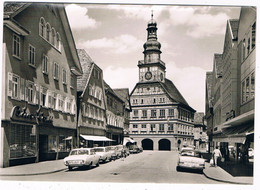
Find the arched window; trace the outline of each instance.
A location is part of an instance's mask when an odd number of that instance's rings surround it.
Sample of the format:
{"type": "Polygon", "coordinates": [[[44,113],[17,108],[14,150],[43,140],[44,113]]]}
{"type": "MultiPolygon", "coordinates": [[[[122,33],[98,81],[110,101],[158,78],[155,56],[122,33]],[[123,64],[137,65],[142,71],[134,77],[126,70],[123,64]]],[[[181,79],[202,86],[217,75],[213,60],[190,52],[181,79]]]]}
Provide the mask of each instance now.
{"type": "Polygon", "coordinates": [[[51,44],[55,46],[56,42],[56,32],[54,28],[52,28],[52,35],[51,40],[51,44]]]}
{"type": "Polygon", "coordinates": [[[50,26],[48,22],[46,25],[46,40],[49,41],[50,41],[50,26]]]}
{"type": "Polygon", "coordinates": [[[57,49],[60,50],[61,46],[60,42],[61,44],[61,41],[60,36],[58,32],[56,36],[57,41],[56,46],[57,49]]]}
{"type": "Polygon", "coordinates": [[[43,17],[40,18],[39,27],[39,35],[43,37],[44,37],[45,23],[45,21],[43,17]]]}

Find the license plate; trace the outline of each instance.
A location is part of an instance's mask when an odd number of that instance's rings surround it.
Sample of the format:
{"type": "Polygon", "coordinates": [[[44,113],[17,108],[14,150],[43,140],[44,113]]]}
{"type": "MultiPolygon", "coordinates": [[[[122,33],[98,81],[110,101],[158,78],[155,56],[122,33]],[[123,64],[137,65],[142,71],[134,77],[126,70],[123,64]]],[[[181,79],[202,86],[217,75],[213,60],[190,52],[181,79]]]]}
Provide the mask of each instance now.
{"type": "Polygon", "coordinates": [[[79,161],[70,161],[70,164],[79,164],[81,162],[79,161]]]}

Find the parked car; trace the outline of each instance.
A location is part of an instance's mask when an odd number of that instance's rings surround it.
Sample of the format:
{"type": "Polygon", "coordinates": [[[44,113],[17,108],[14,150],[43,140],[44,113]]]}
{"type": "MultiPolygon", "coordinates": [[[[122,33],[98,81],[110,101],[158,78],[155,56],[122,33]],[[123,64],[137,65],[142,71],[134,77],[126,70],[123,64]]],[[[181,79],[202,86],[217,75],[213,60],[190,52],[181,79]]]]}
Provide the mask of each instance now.
{"type": "Polygon", "coordinates": [[[94,148],[97,155],[100,155],[100,162],[104,162],[103,163],[107,161],[110,161],[111,160],[111,156],[112,156],[111,152],[110,152],[108,147],[96,147],[94,148]]]}
{"type": "Polygon", "coordinates": [[[64,160],[64,164],[69,167],[67,168],[70,170],[72,170],[73,167],[84,167],[88,166],[89,168],[94,165],[99,166],[100,155],[97,155],[95,152],[94,148],[77,148],[79,149],[74,149],[70,152],[69,156],[65,157],[64,160]]]}
{"type": "Polygon", "coordinates": [[[205,167],[205,161],[201,156],[200,152],[198,151],[186,149],[185,149],[180,152],[178,161],[177,165],[176,170],[179,171],[182,169],[189,169],[198,170],[202,171],[205,167]]]}
{"type": "Polygon", "coordinates": [[[138,147],[137,145],[130,145],[129,147],[129,151],[131,154],[138,153],[143,151],[143,149],[138,147]]]}
{"type": "Polygon", "coordinates": [[[109,146],[108,148],[111,155],[111,160],[116,160],[118,157],[118,152],[116,146],[109,146]]]}
{"type": "Polygon", "coordinates": [[[253,148],[249,148],[248,150],[248,154],[249,158],[253,158],[254,156],[254,149],[253,148]]]}
{"type": "Polygon", "coordinates": [[[124,149],[124,145],[116,145],[117,155],[119,155],[119,157],[122,157],[123,149],[124,149]]]}

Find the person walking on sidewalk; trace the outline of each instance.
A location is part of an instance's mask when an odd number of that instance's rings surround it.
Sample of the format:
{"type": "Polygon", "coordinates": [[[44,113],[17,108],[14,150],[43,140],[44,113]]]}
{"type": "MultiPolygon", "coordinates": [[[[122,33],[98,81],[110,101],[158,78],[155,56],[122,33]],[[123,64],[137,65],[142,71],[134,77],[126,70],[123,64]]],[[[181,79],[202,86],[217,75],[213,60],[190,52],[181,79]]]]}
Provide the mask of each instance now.
{"type": "Polygon", "coordinates": [[[218,145],[215,150],[213,152],[212,157],[213,155],[214,166],[217,167],[217,165],[219,158],[223,157],[222,156],[222,155],[219,149],[218,150],[218,145]]]}

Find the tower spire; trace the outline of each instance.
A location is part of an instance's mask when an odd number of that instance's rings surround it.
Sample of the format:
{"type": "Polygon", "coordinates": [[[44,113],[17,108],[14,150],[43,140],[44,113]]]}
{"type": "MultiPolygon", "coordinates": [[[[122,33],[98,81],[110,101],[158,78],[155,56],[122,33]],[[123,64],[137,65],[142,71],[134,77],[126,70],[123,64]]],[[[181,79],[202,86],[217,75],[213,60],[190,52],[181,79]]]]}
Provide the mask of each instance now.
{"type": "Polygon", "coordinates": [[[154,17],[153,13],[153,10],[151,10],[151,20],[153,20],[153,15],[154,17]]]}

